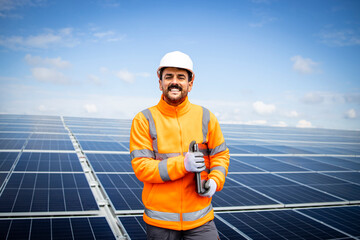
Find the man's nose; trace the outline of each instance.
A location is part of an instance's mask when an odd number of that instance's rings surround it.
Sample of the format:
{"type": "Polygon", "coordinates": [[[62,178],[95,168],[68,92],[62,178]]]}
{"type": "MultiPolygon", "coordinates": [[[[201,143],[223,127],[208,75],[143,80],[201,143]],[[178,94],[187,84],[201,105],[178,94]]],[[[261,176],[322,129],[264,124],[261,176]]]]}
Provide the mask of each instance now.
{"type": "Polygon", "coordinates": [[[171,83],[174,84],[179,82],[179,80],[176,76],[172,78],[171,83]]]}

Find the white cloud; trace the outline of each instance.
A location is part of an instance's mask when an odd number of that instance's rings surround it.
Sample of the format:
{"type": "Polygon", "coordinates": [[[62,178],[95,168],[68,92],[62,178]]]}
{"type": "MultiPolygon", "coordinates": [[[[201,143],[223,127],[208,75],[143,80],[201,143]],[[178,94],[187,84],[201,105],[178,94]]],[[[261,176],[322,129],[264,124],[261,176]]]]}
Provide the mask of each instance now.
{"type": "Polygon", "coordinates": [[[76,39],[72,37],[73,28],[64,28],[56,31],[55,30],[47,29],[46,32],[41,34],[28,36],[0,36],[0,45],[12,49],[26,49],[30,48],[47,49],[51,47],[56,47],[61,46],[68,47],[72,47],[78,44],[80,42],[76,39]]]}
{"type": "Polygon", "coordinates": [[[266,104],[261,101],[257,101],[253,103],[253,109],[254,109],[256,113],[261,114],[259,115],[269,114],[273,113],[276,109],[275,105],[271,104],[266,104]]]}
{"type": "Polygon", "coordinates": [[[86,104],[83,106],[86,112],[89,113],[96,113],[98,112],[97,107],[95,104],[86,104]]]}
{"type": "Polygon", "coordinates": [[[305,94],[306,95],[302,98],[302,102],[306,104],[318,104],[323,103],[325,98],[324,97],[322,94],[314,92],[312,92],[305,94]]]}
{"type": "Polygon", "coordinates": [[[301,128],[309,128],[313,127],[311,122],[306,120],[299,120],[296,126],[296,127],[301,128]]]}
{"type": "Polygon", "coordinates": [[[112,31],[108,31],[104,32],[99,32],[92,34],[96,37],[99,38],[103,38],[109,36],[113,36],[115,33],[112,31]]]}
{"type": "Polygon", "coordinates": [[[108,68],[104,67],[102,67],[98,70],[100,70],[100,72],[104,74],[109,72],[108,68]]]}
{"type": "Polygon", "coordinates": [[[287,117],[291,118],[295,118],[299,116],[298,112],[294,110],[292,111],[291,111],[285,114],[287,117]]]}
{"type": "Polygon", "coordinates": [[[22,8],[27,6],[34,7],[44,5],[42,4],[46,2],[46,0],[0,0],[0,17],[5,18],[21,18],[23,17],[17,14],[13,14],[9,13],[9,11],[13,11],[20,7],[22,8]]]}
{"type": "Polygon", "coordinates": [[[357,116],[355,109],[352,109],[348,110],[345,114],[345,118],[350,119],[355,119],[357,116]]]}
{"type": "Polygon", "coordinates": [[[32,76],[37,80],[41,82],[45,82],[59,84],[67,84],[70,82],[68,78],[62,73],[54,69],[47,68],[41,67],[37,67],[39,68],[35,68],[31,69],[32,73],[32,76]]]}
{"type": "Polygon", "coordinates": [[[47,110],[47,108],[43,105],[39,105],[38,108],[39,111],[42,112],[46,112],[47,110]]]}
{"type": "Polygon", "coordinates": [[[325,29],[321,31],[319,35],[322,42],[323,43],[330,46],[337,46],[341,47],[348,46],[355,46],[360,45],[360,33],[359,29],[353,29],[349,28],[351,29],[342,29],[338,30],[330,29],[325,29]]]}
{"type": "Polygon", "coordinates": [[[251,125],[265,125],[267,124],[267,120],[252,120],[250,121],[245,122],[242,124],[251,125]]]}
{"type": "Polygon", "coordinates": [[[60,57],[56,58],[43,58],[39,56],[33,56],[29,54],[28,53],[25,57],[25,60],[28,64],[36,66],[45,65],[52,66],[58,68],[66,68],[71,66],[71,64],[67,61],[62,60],[60,57]]]}
{"type": "Polygon", "coordinates": [[[135,82],[137,76],[138,77],[144,77],[146,78],[150,76],[150,74],[148,73],[143,72],[141,73],[132,73],[125,69],[123,69],[115,73],[116,78],[117,77],[123,81],[128,83],[132,83],[135,82]]]}
{"type": "Polygon", "coordinates": [[[118,71],[116,74],[117,77],[123,81],[128,83],[132,83],[134,82],[136,77],[135,76],[134,74],[125,69],[118,71]]]}
{"type": "Polygon", "coordinates": [[[88,75],[88,78],[90,82],[96,85],[101,85],[102,81],[100,78],[94,75],[90,75],[92,74],[88,75]]]}
{"type": "Polygon", "coordinates": [[[310,74],[315,72],[316,70],[316,68],[319,63],[315,62],[312,60],[308,58],[303,58],[302,56],[296,55],[298,56],[293,56],[290,60],[294,62],[293,66],[293,70],[301,74],[310,74]]]}
{"type": "Polygon", "coordinates": [[[273,126],[278,127],[287,127],[288,126],[286,122],[282,121],[280,121],[276,124],[271,125],[273,126]]]}

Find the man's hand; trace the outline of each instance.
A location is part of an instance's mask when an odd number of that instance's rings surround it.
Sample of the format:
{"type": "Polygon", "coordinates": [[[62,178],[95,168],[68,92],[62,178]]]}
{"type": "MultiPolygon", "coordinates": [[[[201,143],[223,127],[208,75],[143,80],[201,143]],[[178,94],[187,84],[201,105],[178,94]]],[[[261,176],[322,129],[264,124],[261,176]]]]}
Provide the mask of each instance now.
{"type": "Polygon", "coordinates": [[[205,162],[203,156],[204,155],[200,152],[189,152],[187,153],[186,154],[184,160],[185,169],[189,172],[201,172],[205,170],[205,162]]]}
{"type": "Polygon", "coordinates": [[[216,182],[212,179],[210,178],[209,180],[205,182],[204,186],[204,190],[205,189],[207,190],[203,193],[198,195],[205,197],[211,198],[214,194],[216,192],[217,186],[216,182]]]}

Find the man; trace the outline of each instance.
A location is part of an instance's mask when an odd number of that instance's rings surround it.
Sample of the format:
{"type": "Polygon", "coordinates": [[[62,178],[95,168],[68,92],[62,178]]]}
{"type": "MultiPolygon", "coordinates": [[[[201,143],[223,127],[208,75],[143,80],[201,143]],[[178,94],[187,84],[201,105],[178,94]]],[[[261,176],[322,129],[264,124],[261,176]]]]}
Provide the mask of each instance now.
{"type": "Polygon", "coordinates": [[[160,102],[156,105],[137,114],[132,123],[130,138],[130,149],[133,169],[138,179],[144,183],[142,198],[145,209],[143,217],[147,225],[147,233],[148,239],[218,239],[218,233],[213,221],[214,215],[211,200],[215,192],[223,188],[229,165],[229,151],[226,145],[218,122],[215,116],[207,109],[190,103],[187,96],[193,86],[194,80],[193,63],[189,56],[179,51],[167,53],[162,59],[157,72],[159,79],[159,87],[162,92],[160,102]],[[207,188],[205,192],[198,194],[196,188],[195,173],[201,172],[201,177],[207,188]],[[188,151],[191,141],[196,141],[201,152],[188,151]]]}

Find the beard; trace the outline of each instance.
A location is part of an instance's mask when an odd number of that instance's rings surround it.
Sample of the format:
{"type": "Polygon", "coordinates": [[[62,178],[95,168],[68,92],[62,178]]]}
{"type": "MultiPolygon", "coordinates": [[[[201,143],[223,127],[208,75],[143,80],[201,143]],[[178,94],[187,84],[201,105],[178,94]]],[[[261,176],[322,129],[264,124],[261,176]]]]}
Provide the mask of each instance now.
{"type": "Polygon", "coordinates": [[[171,105],[176,106],[182,103],[186,98],[188,93],[188,89],[187,88],[185,89],[181,87],[181,86],[177,84],[172,84],[174,85],[171,85],[163,91],[164,99],[167,103],[171,105]]]}

